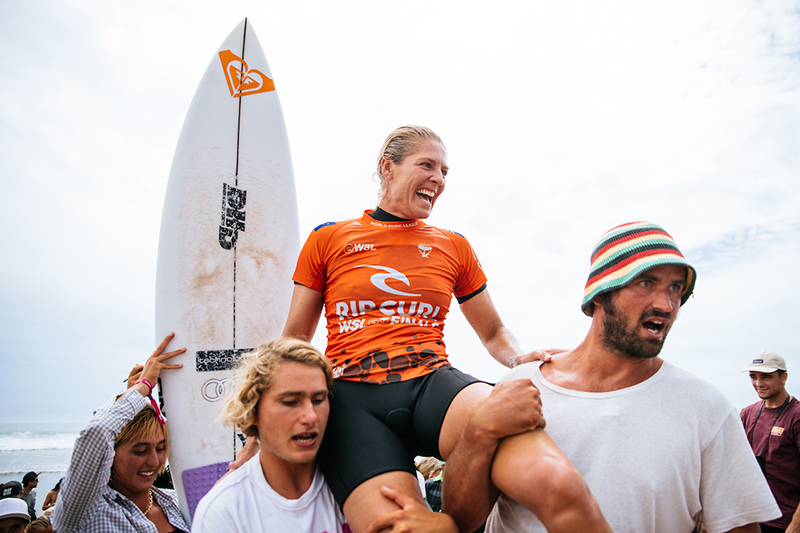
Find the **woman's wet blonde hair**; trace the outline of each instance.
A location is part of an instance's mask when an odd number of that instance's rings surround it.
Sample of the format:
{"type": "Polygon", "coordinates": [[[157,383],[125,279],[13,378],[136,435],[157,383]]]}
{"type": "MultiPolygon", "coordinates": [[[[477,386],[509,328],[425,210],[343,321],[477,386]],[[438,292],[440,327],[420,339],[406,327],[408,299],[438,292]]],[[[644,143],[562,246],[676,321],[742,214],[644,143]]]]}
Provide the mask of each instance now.
{"type": "MultiPolygon", "coordinates": [[[[165,456],[169,454],[170,442],[167,424],[160,425],[156,412],[149,404],[135,415],[133,419],[124,426],[115,440],[114,445],[115,450],[121,445],[132,441],[139,442],[145,439],[163,437],[165,442],[165,456]]],[[[165,470],[166,466],[166,461],[158,472],[159,474],[165,470]]]]}
{"type": "Polygon", "coordinates": [[[423,141],[435,141],[441,144],[446,149],[442,140],[439,136],[429,128],[422,126],[408,125],[397,128],[389,135],[384,142],[377,161],[377,175],[380,181],[380,185],[379,196],[383,196],[386,190],[386,185],[387,181],[382,172],[382,163],[385,157],[389,159],[396,164],[401,164],[405,157],[417,151],[423,141]]]}
{"type": "Polygon", "coordinates": [[[258,436],[258,429],[254,423],[257,419],[258,408],[261,397],[272,385],[276,373],[281,364],[293,362],[319,368],[325,375],[329,397],[333,390],[333,378],[331,366],[328,360],[309,343],[294,339],[281,338],[261,345],[246,355],[237,370],[237,380],[233,390],[225,399],[223,410],[218,420],[239,427],[242,432],[249,437],[258,436]]]}

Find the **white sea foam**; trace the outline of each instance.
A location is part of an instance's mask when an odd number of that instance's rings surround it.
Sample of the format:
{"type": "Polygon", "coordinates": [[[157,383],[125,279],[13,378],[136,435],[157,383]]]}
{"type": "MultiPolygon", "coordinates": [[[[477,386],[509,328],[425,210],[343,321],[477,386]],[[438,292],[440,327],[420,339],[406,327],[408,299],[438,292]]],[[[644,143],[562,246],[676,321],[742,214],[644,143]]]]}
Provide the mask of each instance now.
{"type": "Polygon", "coordinates": [[[40,433],[28,431],[16,431],[14,432],[0,432],[0,451],[50,450],[65,449],[71,449],[77,439],[79,432],[54,432],[40,433]]]}
{"type": "Polygon", "coordinates": [[[80,424],[51,423],[30,423],[20,424],[2,423],[0,427],[0,477],[7,476],[14,477],[21,472],[34,471],[44,473],[55,473],[64,472],[68,466],[72,448],[82,428],[80,424]]]}

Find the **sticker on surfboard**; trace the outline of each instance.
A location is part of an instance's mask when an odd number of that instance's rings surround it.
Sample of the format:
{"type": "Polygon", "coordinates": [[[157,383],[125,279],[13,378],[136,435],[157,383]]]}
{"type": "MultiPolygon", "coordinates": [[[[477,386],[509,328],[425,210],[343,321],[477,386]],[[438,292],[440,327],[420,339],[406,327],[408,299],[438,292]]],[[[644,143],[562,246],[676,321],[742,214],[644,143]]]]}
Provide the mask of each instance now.
{"type": "Polygon", "coordinates": [[[235,98],[253,94],[275,91],[274,81],[256,69],[250,69],[245,61],[229,50],[219,51],[219,55],[231,96],[235,98]],[[240,64],[241,68],[237,67],[236,63],[240,64]]]}

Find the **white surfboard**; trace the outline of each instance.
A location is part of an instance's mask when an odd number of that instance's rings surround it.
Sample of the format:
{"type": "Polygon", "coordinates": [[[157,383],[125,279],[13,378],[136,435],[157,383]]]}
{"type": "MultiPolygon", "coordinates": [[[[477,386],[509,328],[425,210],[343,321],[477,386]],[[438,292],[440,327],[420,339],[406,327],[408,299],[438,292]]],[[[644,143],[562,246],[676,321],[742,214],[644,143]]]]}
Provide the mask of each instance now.
{"type": "Polygon", "coordinates": [[[232,368],[242,353],[280,335],[288,311],[292,288],[291,277],[299,250],[298,216],[292,164],[282,111],[266,58],[247,18],[234,29],[214,55],[194,95],[177,144],[165,197],[159,245],[156,296],[156,343],[172,330],[177,334],[169,348],[186,347],[188,352],[174,361],[184,363],[184,369],[161,373],[162,400],[171,435],[170,469],[184,515],[190,521],[198,502],[241,450],[242,438],[234,429],[215,422],[234,377],[232,368]]]}

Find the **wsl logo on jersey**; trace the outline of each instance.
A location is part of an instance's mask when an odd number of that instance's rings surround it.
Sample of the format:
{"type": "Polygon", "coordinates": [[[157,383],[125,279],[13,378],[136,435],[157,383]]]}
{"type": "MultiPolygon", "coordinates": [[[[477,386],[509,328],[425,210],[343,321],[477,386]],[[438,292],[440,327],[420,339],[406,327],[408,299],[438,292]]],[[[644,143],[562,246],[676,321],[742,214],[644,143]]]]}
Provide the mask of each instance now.
{"type": "Polygon", "coordinates": [[[428,258],[430,254],[432,249],[431,245],[424,243],[422,243],[418,245],[418,249],[420,253],[423,258],[428,258]]]}
{"type": "Polygon", "coordinates": [[[358,244],[348,243],[344,248],[344,252],[348,254],[356,252],[367,251],[371,251],[376,249],[373,244],[358,244]]]}

